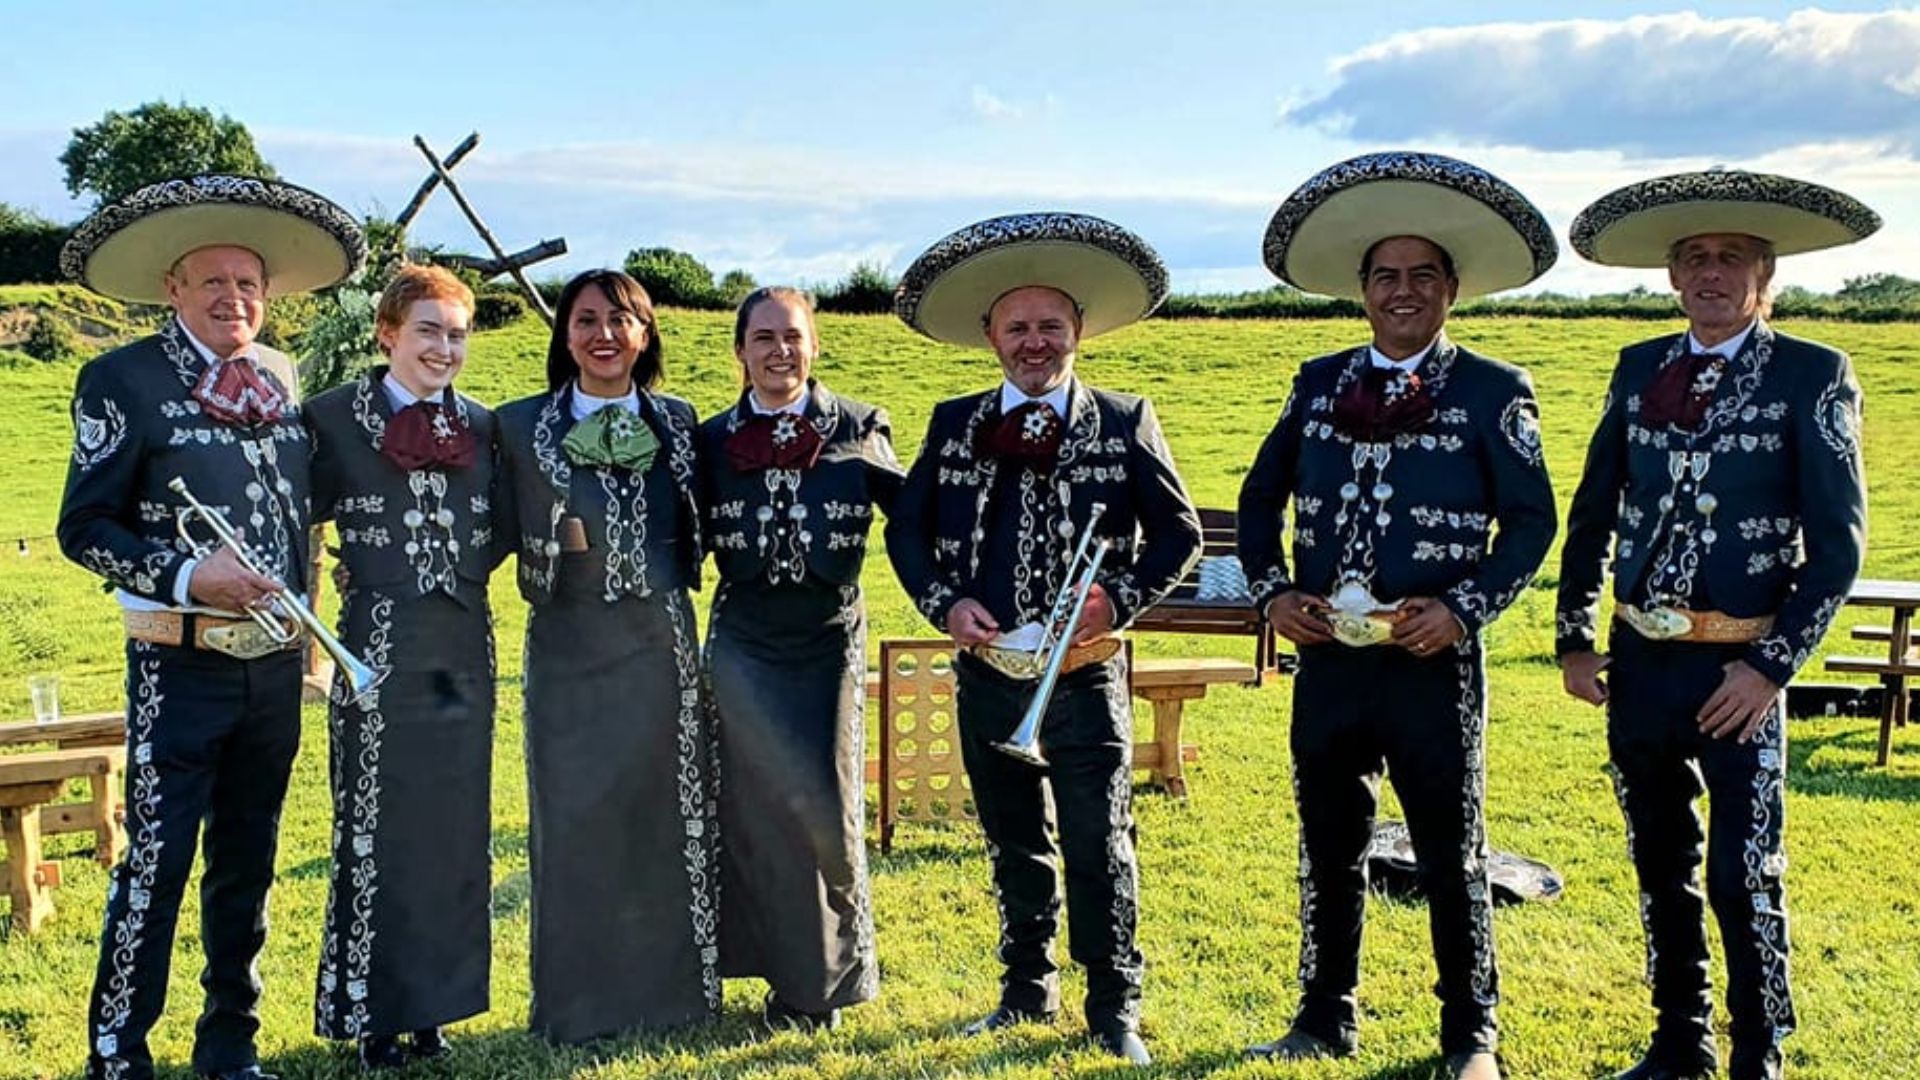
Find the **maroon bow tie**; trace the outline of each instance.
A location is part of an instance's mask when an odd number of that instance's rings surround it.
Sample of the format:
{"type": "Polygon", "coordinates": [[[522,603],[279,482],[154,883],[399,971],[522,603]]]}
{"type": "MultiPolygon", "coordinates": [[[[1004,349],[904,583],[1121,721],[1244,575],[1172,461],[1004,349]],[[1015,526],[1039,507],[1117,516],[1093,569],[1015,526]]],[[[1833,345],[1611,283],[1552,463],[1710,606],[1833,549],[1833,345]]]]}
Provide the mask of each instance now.
{"type": "Polygon", "coordinates": [[[252,360],[244,357],[219,361],[207,368],[192,391],[192,395],[200,404],[205,414],[224,424],[250,426],[277,421],[282,417],[286,403],[283,394],[263,377],[252,360]]]}
{"type": "Polygon", "coordinates": [[[1685,431],[1696,429],[1703,419],[1725,370],[1726,358],[1714,353],[1687,353],[1663,366],[1642,394],[1640,420],[1643,425],[1655,428],[1669,425],[1685,431]]]}
{"type": "Polygon", "coordinates": [[[726,440],[724,450],[735,471],[748,472],[770,468],[789,469],[807,469],[815,463],[824,443],[815,427],[803,416],[792,412],[768,415],[756,414],[746,419],[726,440]]]}
{"type": "Polygon", "coordinates": [[[1065,425],[1052,407],[1044,402],[1030,401],[1006,413],[993,423],[981,425],[976,435],[974,448],[977,457],[1010,461],[1040,472],[1049,471],[1056,460],[1065,425]]]}
{"type": "Polygon", "coordinates": [[[1435,409],[1430,391],[1417,374],[1370,364],[1342,390],[1333,405],[1334,425],[1344,435],[1359,442],[1383,442],[1424,427],[1432,419],[1435,409]]]}
{"type": "Polygon", "coordinates": [[[418,401],[399,410],[388,425],[382,441],[381,454],[403,470],[437,469],[441,470],[466,468],[472,464],[475,453],[475,440],[471,432],[456,415],[437,402],[418,401]]]}

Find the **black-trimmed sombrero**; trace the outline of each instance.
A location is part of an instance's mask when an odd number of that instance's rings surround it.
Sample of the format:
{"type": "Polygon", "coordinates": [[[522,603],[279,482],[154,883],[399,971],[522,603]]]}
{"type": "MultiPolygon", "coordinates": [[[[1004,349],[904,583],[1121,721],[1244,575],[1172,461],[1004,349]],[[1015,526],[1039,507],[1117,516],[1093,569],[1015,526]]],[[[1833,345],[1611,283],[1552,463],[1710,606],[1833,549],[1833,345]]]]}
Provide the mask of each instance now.
{"type": "Polygon", "coordinates": [[[1283,202],[1271,220],[1262,246],[1265,263],[1276,276],[1304,291],[1352,299],[1361,299],[1360,265],[1365,252],[1377,242],[1396,236],[1419,236],[1445,249],[1455,262],[1461,300],[1516,287],[1536,279],[1553,265],[1559,251],[1551,228],[1540,211],[1513,186],[1471,163],[1432,153],[1397,151],[1367,154],[1331,166],[1306,181],[1283,202]]]}
{"type": "Polygon", "coordinates": [[[321,195],[288,183],[251,177],[209,174],[149,184],[99,209],[79,226],[61,250],[60,270],[96,292],[129,302],[166,303],[163,274],[182,256],[203,247],[232,245],[255,251],[266,265],[269,295],[284,295],[330,286],[356,273],[368,253],[362,229],[352,215],[321,195]]]}
{"type": "Polygon", "coordinates": [[[1571,245],[1586,259],[1607,266],[1651,268],[1665,266],[1673,243],[1694,236],[1729,233],[1753,236],[1770,242],[1777,256],[1801,253],[1857,242],[1878,230],[1882,221],[1874,211],[1850,196],[1817,184],[1774,174],[1717,169],[1654,178],[1622,187],[1595,201],[1575,218],[1570,235],[1571,245]]]}
{"type": "Polygon", "coordinates": [[[1052,287],[1072,297],[1083,309],[1081,339],[1125,326],[1150,314],[1168,295],[1168,275],[1158,255],[1139,237],[1118,225],[1090,215],[1062,212],[1037,212],[1002,216],[975,223],[942,238],[920,255],[903,275],[895,296],[895,313],[912,328],[938,341],[969,346],[984,345],[982,319],[996,299],[1014,289],[1029,286],[1052,287]]]}

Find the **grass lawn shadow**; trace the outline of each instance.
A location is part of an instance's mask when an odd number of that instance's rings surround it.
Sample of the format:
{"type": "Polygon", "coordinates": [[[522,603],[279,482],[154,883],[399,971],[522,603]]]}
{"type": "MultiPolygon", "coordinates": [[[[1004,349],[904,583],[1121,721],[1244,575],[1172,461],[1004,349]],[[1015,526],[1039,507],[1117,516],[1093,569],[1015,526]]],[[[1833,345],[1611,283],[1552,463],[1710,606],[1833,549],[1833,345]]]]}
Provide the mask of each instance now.
{"type": "Polygon", "coordinates": [[[1797,794],[1842,796],[1871,801],[1920,802],[1920,777],[1897,774],[1902,758],[1916,752],[1899,744],[1902,731],[1897,729],[1889,767],[1874,765],[1878,742],[1878,726],[1828,731],[1810,735],[1791,734],[1788,743],[1789,761],[1787,776],[1790,789],[1797,794]]]}

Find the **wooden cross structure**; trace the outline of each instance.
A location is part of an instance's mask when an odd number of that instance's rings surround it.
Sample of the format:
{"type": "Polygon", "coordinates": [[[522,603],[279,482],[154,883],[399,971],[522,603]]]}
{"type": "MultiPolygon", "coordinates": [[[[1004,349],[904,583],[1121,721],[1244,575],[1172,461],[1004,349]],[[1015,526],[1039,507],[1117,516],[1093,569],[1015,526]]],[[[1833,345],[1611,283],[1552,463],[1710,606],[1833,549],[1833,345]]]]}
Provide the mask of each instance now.
{"type": "Polygon", "coordinates": [[[493,254],[493,259],[482,259],[460,256],[444,260],[457,266],[473,270],[487,278],[505,273],[511,277],[546,323],[552,327],[554,314],[544,298],[525,273],[526,268],[539,262],[565,254],[568,248],[563,238],[548,239],[517,253],[507,253],[451,175],[451,171],[479,145],[479,134],[471,133],[444,158],[437,155],[423,137],[416,135],[412,142],[425,157],[432,171],[394,222],[402,239],[410,222],[419,212],[437,187],[444,185],[477,234],[493,254]]]}

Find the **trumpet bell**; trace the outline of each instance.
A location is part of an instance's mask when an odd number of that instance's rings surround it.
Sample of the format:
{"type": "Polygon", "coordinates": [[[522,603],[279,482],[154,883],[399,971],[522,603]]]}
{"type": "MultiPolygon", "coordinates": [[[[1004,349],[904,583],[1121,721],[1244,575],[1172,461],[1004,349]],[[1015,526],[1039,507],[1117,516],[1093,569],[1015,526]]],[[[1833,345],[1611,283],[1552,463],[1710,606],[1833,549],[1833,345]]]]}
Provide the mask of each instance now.
{"type": "Polygon", "coordinates": [[[1040,749],[1036,733],[1025,742],[1015,742],[1021,733],[1017,731],[1006,741],[989,743],[992,748],[1004,754],[1039,768],[1046,768],[1049,764],[1040,749]]]}

